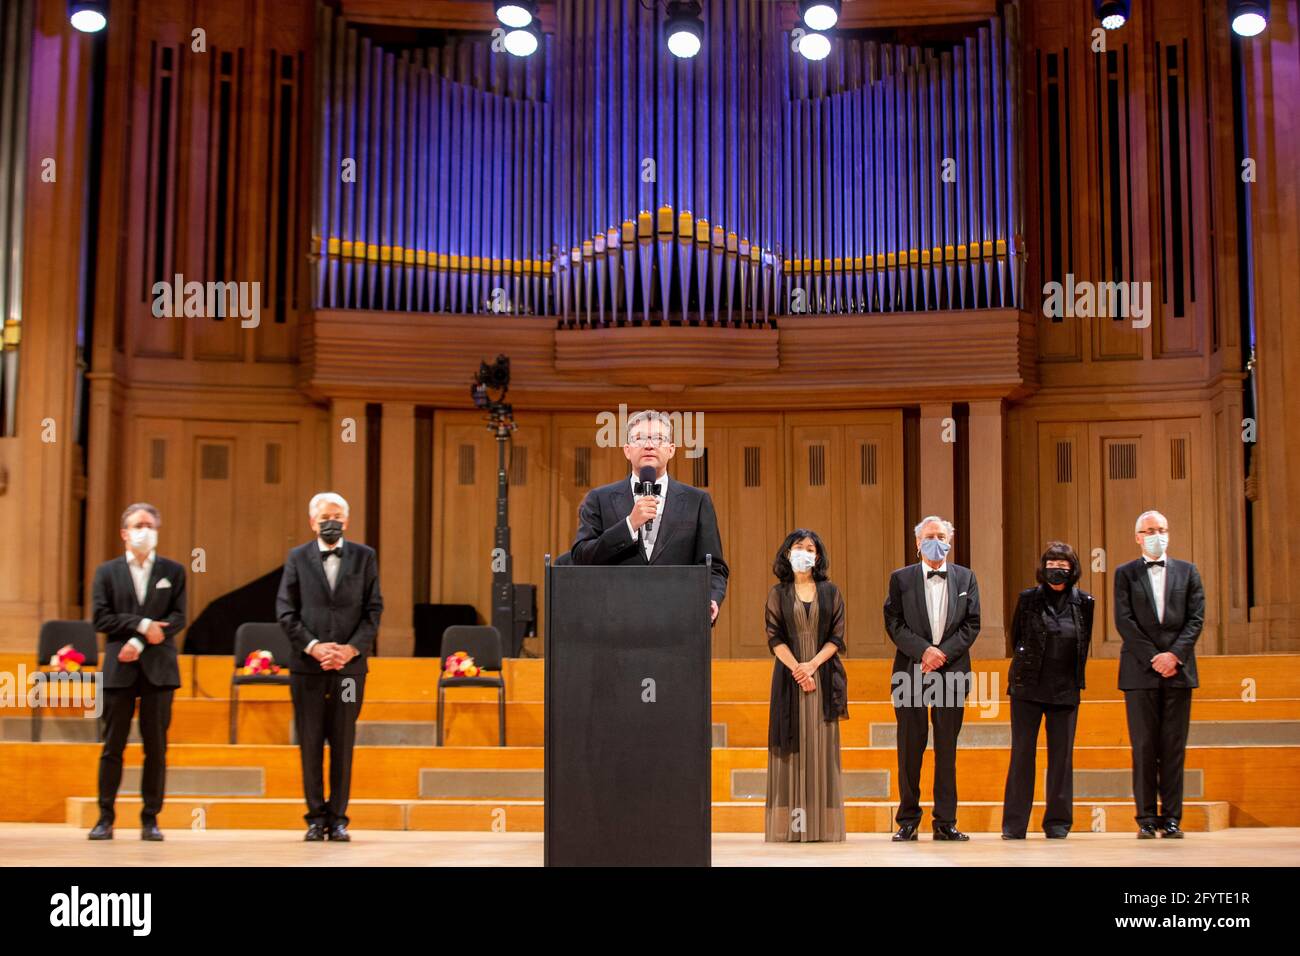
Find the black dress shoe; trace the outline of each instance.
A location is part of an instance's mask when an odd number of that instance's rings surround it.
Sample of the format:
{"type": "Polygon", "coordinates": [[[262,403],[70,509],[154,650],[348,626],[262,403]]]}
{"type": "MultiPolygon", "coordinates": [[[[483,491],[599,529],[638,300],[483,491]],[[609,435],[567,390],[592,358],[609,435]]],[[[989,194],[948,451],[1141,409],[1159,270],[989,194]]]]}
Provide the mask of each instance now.
{"type": "Polygon", "coordinates": [[[87,837],[91,840],[111,840],[113,837],[113,825],[111,821],[99,820],[89,833],[87,837]]]}
{"type": "Polygon", "coordinates": [[[1045,835],[1047,839],[1065,839],[1068,837],[1069,831],[1064,829],[1053,829],[1045,831],[1045,835]]]}
{"type": "Polygon", "coordinates": [[[1160,833],[1163,838],[1169,838],[1180,839],[1184,838],[1184,832],[1180,829],[1179,824],[1175,821],[1167,821],[1160,829],[1160,833]]]}
{"type": "Polygon", "coordinates": [[[933,835],[933,839],[937,841],[968,841],[970,836],[960,831],[953,825],[943,824],[934,827],[933,835]]]}
{"type": "Polygon", "coordinates": [[[158,842],[164,840],[164,837],[156,822],[142,823],[141,836],[141,840],[158,842]]]}
{"type": "Polygon", "coordinates": [[[1026,839],[1026,835],[1022,833],[1018,834],[1003,832],[1000,837],[1004,840],[1022,840],[1026,839]]]}
{"type": "Polygon", "coordinates": [[[905,842],[918,840],[917,829],[917,825],[913,824],[906,824],[901,826],[897,832],[892,836],[892,842],[905,842]]]}
{"type": "Polygon", "coordinates": [[[1149,825],[1143,825],[1139,827],[1137,835],[1138,839],[1155,839],[1157,835],[1155,826],[1149,825]]]}
{"type": "Polygon", "coordinates": [[[304,839],[305,842],[322,842],[326,839],[325,832],[325,827],[321,824],[313,823],[308,826],[304,839]]]}
{"type": "Polygon", "coordinates": [[[328,830],[328,840],[338,842],[350,842],[351,837],[345,824],[335,824],[328,830]]]}

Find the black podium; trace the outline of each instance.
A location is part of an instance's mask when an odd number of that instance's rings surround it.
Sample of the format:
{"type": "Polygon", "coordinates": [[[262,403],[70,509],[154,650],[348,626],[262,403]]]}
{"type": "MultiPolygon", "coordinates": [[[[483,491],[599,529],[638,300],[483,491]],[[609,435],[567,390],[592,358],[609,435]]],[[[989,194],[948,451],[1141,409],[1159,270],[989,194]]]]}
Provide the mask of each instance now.
{"type": "Polygon", "coordinates": [[[547,558],[546,591],[544,840],[546,865],[711,865],[711,652],[708,566],[555,566],[547,558]]]}

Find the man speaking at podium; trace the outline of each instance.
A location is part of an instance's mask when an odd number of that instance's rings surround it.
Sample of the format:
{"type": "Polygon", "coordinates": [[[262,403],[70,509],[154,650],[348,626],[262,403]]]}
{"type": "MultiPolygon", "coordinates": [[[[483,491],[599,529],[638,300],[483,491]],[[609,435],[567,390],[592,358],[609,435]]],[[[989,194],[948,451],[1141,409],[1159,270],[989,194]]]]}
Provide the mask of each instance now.
{"type": "Polygon", "coordinates": [[[659,411],[639,411],[628,419],[623,453],[631,465],[631,477],[590,490],[579,507],[579,527],[570,553],[574,565],[703,565],[706,555],[712,555],[710,591],[711,620],[715,621],[726,590],[728,570],[723,558],[715,511],[709,493],[669,478],[665,468],[675,452],[671,419],[659,411]]]}

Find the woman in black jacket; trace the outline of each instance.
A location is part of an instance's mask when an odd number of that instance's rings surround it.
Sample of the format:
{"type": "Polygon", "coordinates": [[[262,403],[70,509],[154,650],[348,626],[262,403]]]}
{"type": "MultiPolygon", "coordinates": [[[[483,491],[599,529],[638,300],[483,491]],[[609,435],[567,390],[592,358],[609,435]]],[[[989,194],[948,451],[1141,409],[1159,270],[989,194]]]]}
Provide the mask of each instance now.
{"type": "Polygon", "coordinates": [[[1011,759],[1005,788],[1002,839],[1025,839],[1033,800],[1036,752],[1040,724],[1046,717],[1048,761],[1046,788],[1047,805],[1042,825],[1048,839],[1065,839],[1073,823],[1072,757],[1081,688],[1085,688],[1085,668],[1090,646],[1095,599],[1075,586],[1080,576],[1079,558],[1067,543],[1050,542],[1041,558],[1037,576],[1039,586],[1022,591],[1012,621],[1014,649],[1009,674],[1011,717],[1011,759]]]}
{"type": "Polygon", "coordinates": [[[764,614],[769,647],[776,658],[772,680],[765,827],[766,842],[844,841],[845,833],[838,720],[847,718],[846,672],[841,657],[844,650],[844,601],[838,588],[827,578],[828,560],[821,539],[811,530],[797,529],[789,534],[775,556],[773,571],[780,581],[770,590],[764,614]]]}

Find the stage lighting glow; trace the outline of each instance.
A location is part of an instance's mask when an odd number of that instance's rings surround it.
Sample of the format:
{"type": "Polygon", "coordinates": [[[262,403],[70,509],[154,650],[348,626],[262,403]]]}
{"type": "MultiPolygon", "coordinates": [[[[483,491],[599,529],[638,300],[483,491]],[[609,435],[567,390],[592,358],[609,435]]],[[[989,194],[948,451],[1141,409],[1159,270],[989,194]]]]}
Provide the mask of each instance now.
{"type": "Polygon", "coordinates": [[[826,58],[829,54],[831,47],[829,39],[825,34],[813,31],[806,34],[799,39],[798,52],[806,59],[813,61],[818,61],[826,58]]]}
{"type": "Polygon", "coordinates": [[[665,24],[668,49],[677,58],[691,58],[697,55],[702,47],[703,31],[703,23],[700,15],[701,9],[698,2],[671,2],[667,9],[668,17],[665,24]]]}
{"type": "Polygon", "coordinates": [[[104,12],[104,3],[91,0],[79,0],[69,4],[69,17],[71,25],[80,32],[91,33],[102,31],[107,25],[107,19],[104,12]]]}
{"type": "Polygon", "coordinates": [[[535,4],[516,0],[498,0],[495,5],[495,10],[498,20],[505,26],[518,29],[528,26],[533,20],[535,11],[535,4]]]}
{"type": "Polygon", "coordinates": [[[525,57],[532,55],[537,49],[540,44],[540,31],[535,20],[525,27],[513,29],[506,33],[504,40],[505,49],[514,56],[525,57]]]}
{"type": "Polygon", "coordinates": [[[1261,2],[1257,0],[1240,0],[1229,3],[1229,11],[1231,18],[1231,25],[1234,33],[1244,37],[1252,37],[1258,35],[1267,27],[1269,10],[1269,5],[1267,1],[1261,2]]]}
{"type": "Polygon", "coordinates": [[[804,23],[810,30],[823,31],[833,28],[839,20],[840,4],[839,0],[801,0],[800,7],[800,13],[804,23]]]}
{"type": "Polygon", "coordinates": [[[1123,27],[1129,18],[1130,8],[1130,0],[1095,0],[1095,13],[1105,30],[1114,30],[1123,27]]]}

